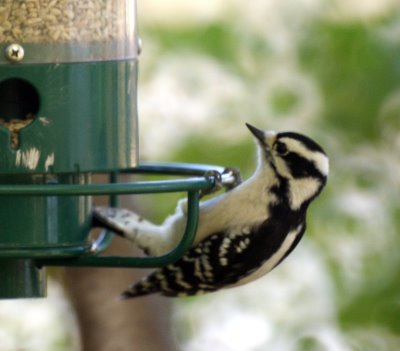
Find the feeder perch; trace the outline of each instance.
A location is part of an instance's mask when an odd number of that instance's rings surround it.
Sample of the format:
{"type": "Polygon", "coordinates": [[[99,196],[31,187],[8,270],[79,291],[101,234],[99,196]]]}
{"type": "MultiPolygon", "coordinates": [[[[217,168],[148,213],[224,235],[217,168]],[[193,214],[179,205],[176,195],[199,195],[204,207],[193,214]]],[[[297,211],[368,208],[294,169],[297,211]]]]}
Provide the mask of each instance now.
{"type": "MultiPolygon", "coordinates": [[[[6,1],[0,25],[0,96],[0,298],[41,297],[46,295],[46,266],[155,267],[166,265],[180,258],[192,243],[197,226],[200,193],[212,189],[217,181],[210,171],[224,173],[221,167],[205,165],[138,163],[137,88],[138,55],[140,50],[136,24],[136,2],[132,0],[70,0],[59,2],[46,0],[38,1],[6,1]],[[185,233],[179,245],[170,253],[161,257],[111,257],[99,255],[111,244],[113,234],[105,231],[93,242],[88,238],[92,227],[93,196],[109,195],[110,205],[116,205],[119,194],[148,194],[162,192],[186,192],[188,199],[188,219],[185,233]],[[174,180],[119,182],[119,174],[154,174],[180,176],[174,180]],[[110,181],[105,184],[92,183],[92,176],[97,173],[108,174],[110,181]]],[[[228,184],[234,181],[234,176],[227,174],[222,177],[222,182],[228,184]]]]}

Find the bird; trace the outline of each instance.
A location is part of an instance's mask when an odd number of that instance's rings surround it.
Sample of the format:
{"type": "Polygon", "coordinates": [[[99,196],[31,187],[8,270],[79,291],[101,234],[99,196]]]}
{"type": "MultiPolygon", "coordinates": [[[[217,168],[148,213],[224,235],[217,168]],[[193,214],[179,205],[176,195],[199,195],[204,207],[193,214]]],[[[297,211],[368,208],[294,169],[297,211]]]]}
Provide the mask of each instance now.
{"type": "MultiPolygon", "coordinates": [[[[309,205],[320,193],[326,184],[329,171],[329,160],[323,148],[308,136],[295,132],[286,132],[264,131],[246,122],[247,127],[255,139],[257,152],[257,164],[254,172],[249,178],[230,190],[199,203],[199,223],[193,244],[183,256],[175,262],[159,268],[128,288],[120,297],[126,299],[155,294],[171,297],[194,296],[234,287],[249,283],[265,275],[281,263],[293,250],[302,238],[306,228],[306,215],[309,205]]],[[[128,209],[118,208],[95,207],[93,212],[97,223],[134,242],[149,255],[156,256],[164,254],[172,250],[181,239],[185,229],[187,214],[187,199],[178,200],[175,213],[166,218],[161,225],[154,224],[128,209]]]]}

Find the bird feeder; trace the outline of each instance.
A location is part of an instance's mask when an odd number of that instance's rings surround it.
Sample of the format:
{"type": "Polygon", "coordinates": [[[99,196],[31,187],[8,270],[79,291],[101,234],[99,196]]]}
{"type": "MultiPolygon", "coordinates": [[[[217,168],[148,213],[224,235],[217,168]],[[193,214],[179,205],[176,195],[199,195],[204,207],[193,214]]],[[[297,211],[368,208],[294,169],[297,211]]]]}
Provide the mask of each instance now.
{"type": "MultiPolygon", "coordinates": [[[[192,243],[197,225],[199,193],[213,188],[217,180],[209,172],[222,173],[222,168],[214,166],[175,164],[139,163],[138,156],[137,79],[139,47],[136,20],[136,3],[132,0],[59,0],[4,0],[0,7],[0,65],[0,298],[39,297],[46,295],[46,283],[45,266],[62,265],[116,267],[153,267],[165,265],[179,259],[192,243]],[[92,226],[92,211],[95,195],[109,195],[111,205],[117,205],[117,195],[185,191],[189,199],[188,223],[182,241],[174,251],[162,257],[111,257],[100,255],[109,245],[113,237],[112,233],[104,232],[96,239],[88,239],[92,226]],[[127,183],[118,182],[120,173],[180,175],[185,177],[179,179],[154,181],[143,180],[127,183]],[[92,178],[97,173],[108,173],[110,181],[105,184],[93,183],[92,178]]],[[[231,183],[231,177],[224,180],[231,183]]]]}

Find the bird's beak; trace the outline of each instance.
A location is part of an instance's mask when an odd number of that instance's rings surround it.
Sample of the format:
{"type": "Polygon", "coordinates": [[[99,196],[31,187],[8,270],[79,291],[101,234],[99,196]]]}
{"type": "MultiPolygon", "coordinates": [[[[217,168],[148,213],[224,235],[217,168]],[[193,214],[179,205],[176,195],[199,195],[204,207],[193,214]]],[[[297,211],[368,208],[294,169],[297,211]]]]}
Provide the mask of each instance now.
{"type": "Polygon", "coordinates": [[[246,123],[247,128],[250,130],[250,131],[258,140],[260,142],[263,144],[265,144],[265,136],[264,131],[261,130],[255,127],[248,123],[246,123]]]}
{"type": "Polygon", "coordinates": [[[268,131],[266,132],[257,128],[253,126],[248,123],[246,123],[246,125],[250,131],[256,138],[260,143],[262,145],[268,148],[270,148],[275,138],[276,134],[277,133],[268,131]]]}

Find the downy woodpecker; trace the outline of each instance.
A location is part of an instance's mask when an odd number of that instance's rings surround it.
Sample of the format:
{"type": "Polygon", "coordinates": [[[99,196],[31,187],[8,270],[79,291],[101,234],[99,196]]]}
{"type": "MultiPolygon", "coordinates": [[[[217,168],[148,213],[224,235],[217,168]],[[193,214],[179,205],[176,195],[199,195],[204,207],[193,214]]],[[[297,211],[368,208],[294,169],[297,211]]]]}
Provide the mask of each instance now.
{"type": "MultiPolygon", "coordinates": [[[[155,293],[173,297],[195,295],[240,285],[253,281],[269,272],[291,253],[302,237],[306,227],[306,212],[310,203],[322,190],[326,182],[329,169],[328,159],[322,148],[315,142],[306,136],[292,132],[279,132],[263,131],[249,124],[246,124],[256,140],[258,148],[258,160],[255,172],[249,179],[227,192],[200,203],[199,225],[193,245],[180,260],[157,270],[126,290],[122,296],[128,298],[155,293]]],[[[94,216],[97,222],[134,242],[147,253],[152,256],[162,255],[170,251],[177,245],[183,234],[186,223],[187,203],[185,199],[179,201],[175,213],[167,218],[162,225],[156,225],[125,209],[96,207],[94,211],[94,216]]]]}

